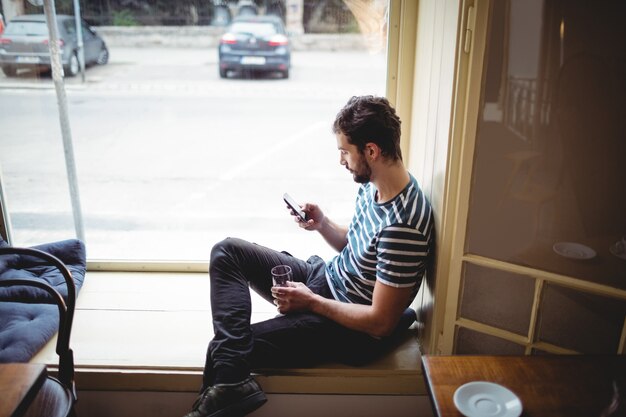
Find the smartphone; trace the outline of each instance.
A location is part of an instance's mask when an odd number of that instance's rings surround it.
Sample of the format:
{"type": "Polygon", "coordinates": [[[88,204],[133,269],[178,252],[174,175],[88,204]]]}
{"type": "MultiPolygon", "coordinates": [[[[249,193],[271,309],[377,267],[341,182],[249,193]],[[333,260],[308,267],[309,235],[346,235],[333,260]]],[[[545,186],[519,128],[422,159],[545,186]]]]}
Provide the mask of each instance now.
{"type": "Polygon", "coordinates": [[[307,220],[306,214],[295,201],[288,193],[283,194],[283,199],[285,202],[289,207],[298,217],[301,221],[306,222],[307,220]]]}

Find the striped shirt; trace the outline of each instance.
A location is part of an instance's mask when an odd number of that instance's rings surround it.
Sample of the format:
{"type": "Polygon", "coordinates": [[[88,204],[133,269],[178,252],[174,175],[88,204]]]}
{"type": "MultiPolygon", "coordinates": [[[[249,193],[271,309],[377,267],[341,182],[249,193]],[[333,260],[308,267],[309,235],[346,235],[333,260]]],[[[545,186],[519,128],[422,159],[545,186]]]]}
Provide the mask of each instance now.
{"type": "Polygon", "coordinates": [[[386,285],[401,288],[413,287],[413,299],[417,292],[426,268],[426,260],[429,253],[433,219],[430,205],[415,179],[411,174],[409,183],[401,193],[392,200],[381,204],[376,202],[376,188],[371,182],[360,187],[357,197],[355,214],[348,229],[347,237],[348,243],[339,254],[326,265],[326,277],[334,297],[337,301],[362,304],[371,304],[374,285],[377,280],[386,285]]]}

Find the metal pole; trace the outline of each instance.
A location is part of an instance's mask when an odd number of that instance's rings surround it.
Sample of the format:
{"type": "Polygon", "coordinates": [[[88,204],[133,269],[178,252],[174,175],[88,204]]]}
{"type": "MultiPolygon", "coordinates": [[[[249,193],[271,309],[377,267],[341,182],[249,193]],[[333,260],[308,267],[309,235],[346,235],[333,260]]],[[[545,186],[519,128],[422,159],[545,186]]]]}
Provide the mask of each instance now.
{"type": "Polygon", "coordinates": [[[72,140],[68,114],[67,101],[64,86],[63,77],[64,75],[60,56],[58,31],[55,8],[53,0],[44,0],[44,8],[49,34],[49,43],[51,62],[52,76],[56,91],[60,122],[70,194],[73,212],[74,224],[77,238],[84,241],[84,231],[77,179],[72,140]]]}
{"type": "Polygon", "coordinates": [[[79,60],[81,75],[81,79],[84,84],[85,81],[85,64],[84,55],[83,34],[82,29],[80,7],[79,0],[74,0],[74,6],[75,22],[77,37],[78,58],[79,60]]]}
{"type": "Polygon", "coordinates": [[[4,190],[2,178],[2,169],[0,165],[0,232],[4,230],[7,243],[12,244],[12,234],[10,216],[9,211],[7,205],[7,201],[6,196],[4,190]]]}

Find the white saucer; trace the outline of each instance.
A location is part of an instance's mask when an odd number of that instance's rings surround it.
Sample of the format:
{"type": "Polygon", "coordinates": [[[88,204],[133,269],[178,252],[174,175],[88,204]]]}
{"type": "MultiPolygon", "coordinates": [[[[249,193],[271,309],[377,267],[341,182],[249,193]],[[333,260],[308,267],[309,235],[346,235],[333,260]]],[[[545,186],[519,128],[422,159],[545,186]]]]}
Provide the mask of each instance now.
{"type": "Polygon", "coordinates": [[[553,245],[553,250],[558,254],[564,257],[572,259],[582,260],[591,259],[596,256],[596,252],[591,248],[582,244],[570,242],[558,242],[553,245]]]}
{"type": "Polygon", "coordinates": [[[522,405],[521,401],[513,392],[501,385],[489,382],[481,381],[475,381],[464,384],[455,391],[453,398],[454,403],[458,410],[464,415],[468,417],[519,417],[522,412],[522,405]]]}
{"type": "Polygon", "coordinates": [[[619,258],[626,260],[626,251],[620,249],[619,247],[621,242],[617,242],[612,245],[611,245],[609,249],[610,253],[619,258]]]}

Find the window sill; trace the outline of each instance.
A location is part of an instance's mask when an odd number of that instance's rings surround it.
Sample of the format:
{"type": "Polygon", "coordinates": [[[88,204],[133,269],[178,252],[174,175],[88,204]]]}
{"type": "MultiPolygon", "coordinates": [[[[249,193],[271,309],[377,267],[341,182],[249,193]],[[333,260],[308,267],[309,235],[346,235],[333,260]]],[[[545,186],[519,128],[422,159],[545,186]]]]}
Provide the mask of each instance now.
{"type": "MultiPolygon", "coordinates": [[[[205,354],[211,331],[208,277],[206,273],[107,272],[89,272],[78,299],[71,344],[75,357],[76,381],[78,390],[122,391],[158,391],[197,392],[201,382],[205,354]]],[[[419,346],[415,335],[411,334],[396,350],[366,366],[358,367],[336,364],[300,369],[271,369],[260,371],[255,377],[267,393],[322,394],[425,395],[426,391],[421,374],[419,346]]],[[[259,321],[276,315],[275,307],[253,294],[253,321],[259,321]]],[[[53,339],[32,361],[55,365],[57,361],[53,339]]]]}

